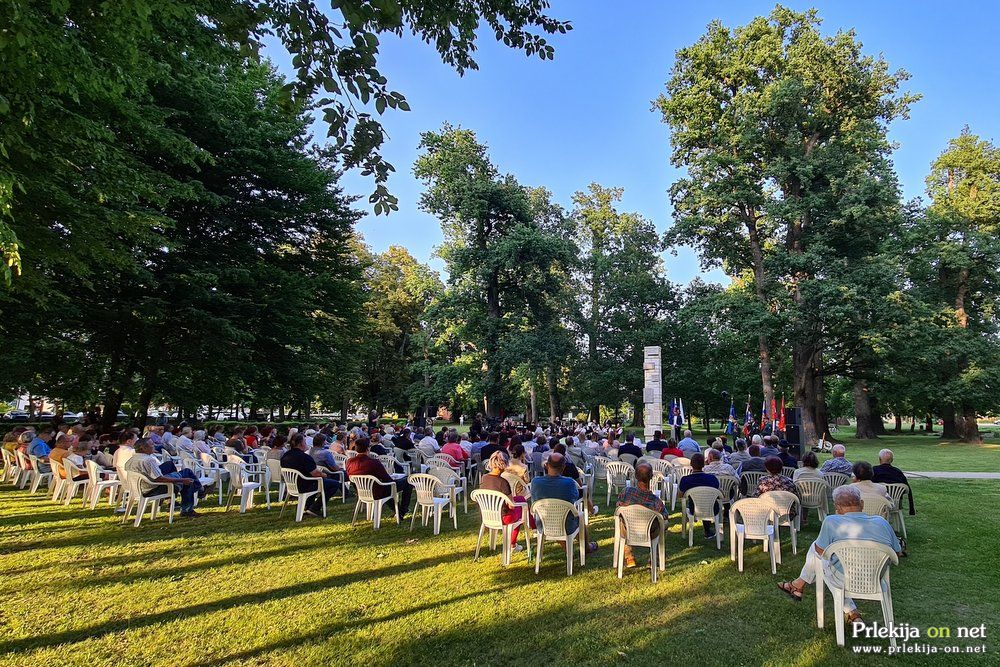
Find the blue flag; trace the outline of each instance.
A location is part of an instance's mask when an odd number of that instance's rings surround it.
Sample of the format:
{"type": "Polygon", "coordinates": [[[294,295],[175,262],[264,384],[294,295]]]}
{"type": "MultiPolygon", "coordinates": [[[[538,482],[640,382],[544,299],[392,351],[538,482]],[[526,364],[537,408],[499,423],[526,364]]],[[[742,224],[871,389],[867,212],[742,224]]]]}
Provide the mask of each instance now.
{"type": "Polygon", "coordinates": [[[736,425],[736,421],[735,408],[734,400],[731,400],[731,406],[729,414],[729,418],[728,423],[726,427],[726,433],[730,435],[735,434],[736,425]]]}

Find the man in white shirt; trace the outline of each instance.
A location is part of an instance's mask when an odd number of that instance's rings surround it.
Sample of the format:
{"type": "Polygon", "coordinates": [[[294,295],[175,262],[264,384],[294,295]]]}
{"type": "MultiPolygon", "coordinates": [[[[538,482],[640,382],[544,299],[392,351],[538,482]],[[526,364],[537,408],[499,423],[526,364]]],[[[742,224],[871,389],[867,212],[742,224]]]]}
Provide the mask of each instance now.
{"type": "Polygon", "coordinates": [[[137,442],[135,454],[125,463],[125,471],[141,474],[139,485],[141,494],[148,497],[161,494],[166,492],[168,488],[163,484],[170,483],[175,485],[175,490],[181,495],[181,516],[198,516],[193,508],[195,496],[201,489],[201,484],[192,471],[187,469],[178,472],[162,473],[157,457],[153,456],[154,446],[148,438],[142,438],[137,442]]]}
{"type": "Polygon", "coordinates": [[[136,435],[130,431],[125,431],[119,437],[119,443],[113,454],[112,464],[115,469],[123,468],[126,463],[135,453],[136,435]]]}
{"type": "Polygon", "coordinates": [[[432,427],[427,427],[424,432],[424,437],[417,443],[416,448],[421,450],[426,456],[432,456],[440,451],[440,447],[434,436],[434,432],[432,427]]]}
{"type": "Polygon", "coordinates": [[[193,440],[191,439],[192,429],[191,427],[186,426],[181,430],[181,434],[175,438],[173,445],[177,450],[181,450],[192,454],[194,450],[193,444],[193,440]]]}

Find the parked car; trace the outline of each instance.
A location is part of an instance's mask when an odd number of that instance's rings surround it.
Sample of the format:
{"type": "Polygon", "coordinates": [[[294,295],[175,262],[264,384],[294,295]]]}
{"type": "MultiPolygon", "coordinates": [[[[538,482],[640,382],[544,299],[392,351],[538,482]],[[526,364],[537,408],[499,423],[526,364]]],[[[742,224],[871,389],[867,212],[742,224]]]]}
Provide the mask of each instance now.
{"type": "Polygon", "coordinates": [[[66,423],[74,423],[78,422],[85,416],[81,413],[76,413],[72,411],[65,411],[62,416],[63,421],[66,423]]]}
{"type": "Polygon", "coordinates": [[[5,414],[3,417],[5,420],[10,421],[21,422],[28,421],[29,415],[26,411],[20,410],[14,410],[5,414]]]}

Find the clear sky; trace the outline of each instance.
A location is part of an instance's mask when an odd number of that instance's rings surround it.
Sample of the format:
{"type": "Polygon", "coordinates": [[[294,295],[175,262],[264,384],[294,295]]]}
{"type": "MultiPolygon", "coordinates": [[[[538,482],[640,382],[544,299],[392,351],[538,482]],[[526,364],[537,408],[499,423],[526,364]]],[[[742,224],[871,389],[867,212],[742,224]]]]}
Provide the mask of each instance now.
{"type": "MultiPolygon", "coordinates": [[[[376,252],[396,243],[440,270],[444,265],[431,256],[442,238],[438,221],[417,208],[422,185],[411,175],[420,133],[449,122],[475,131],[502,172],[512,173],[525,185],[546,186],[568,210],[572,193],[593,182],[625,188],[623,210],[639,211],[663,231],[672,223],[667,188],[679,174],[669,163],[669,131],[650,104],[662,91],[673,65],[675,50],[697,41],[711,20],[718,19],[731,28],[771,11],[774,2],[726,1],[554,0],[551,15],[574,23],[572,32],[550,38],[556,49],[555,61],[542,61],[496,44],[490,35],[483,35],[476,58],[481,68],[462,77],[441,62],[435,50],[411,38],[384,37],[379,62],[392,87],[407,96],[411,112],[388,112],[381,119],[390,136],[384,154],[397,170],[388,187],[399,198],[400,210],[387,217],[370,215],[360,223],[360,230],[376,252]]],[[[912,75],[907,89],[923,95],[908,120],[895,123],[890,137],[899,144],[894,159],[906,199],[922,195],[929,164],[965,124],[974,132],[997,141],[1000,127],[1000,35],[1000,3],[989,1],[882,1],[840,0],[833,2],[784,2],[795,9],[818,7],[826,34],[854,27],[868,54],[884,54],[892,69],[903,68],[912,75]]],[[[693,252],[680,248],[676,257],[665,254],[669,279],[684,283],[701,273],[693,252]]],[[[372,182],[354,173],[344,179],[349,192],[368,195],[372,182]]],[[[713,280],[725,279],[715,270],[704,277],[713,280]]],[[[279,64],[288,60],[271,53],[279,64]]]]}

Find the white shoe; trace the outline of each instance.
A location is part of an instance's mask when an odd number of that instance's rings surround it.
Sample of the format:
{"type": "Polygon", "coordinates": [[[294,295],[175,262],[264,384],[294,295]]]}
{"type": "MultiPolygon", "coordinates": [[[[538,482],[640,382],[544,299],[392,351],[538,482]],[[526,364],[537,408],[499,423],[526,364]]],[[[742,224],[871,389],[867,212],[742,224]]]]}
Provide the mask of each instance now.
{"type": "Polygon", "coordinates": [[[524,547],[522,544],[518,543],[514,545],[513,546],[513,552],[518,553],[524,551],[524,547]]]}

